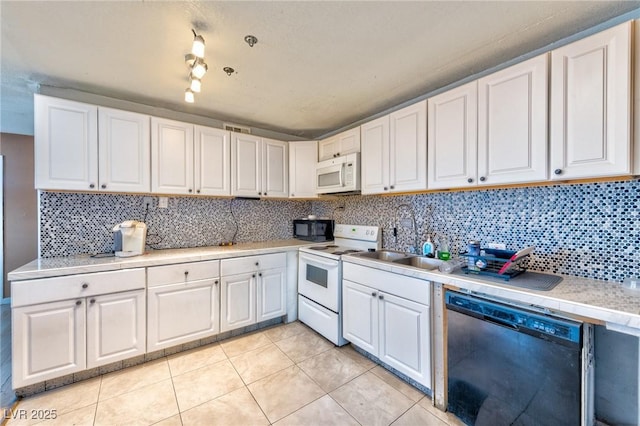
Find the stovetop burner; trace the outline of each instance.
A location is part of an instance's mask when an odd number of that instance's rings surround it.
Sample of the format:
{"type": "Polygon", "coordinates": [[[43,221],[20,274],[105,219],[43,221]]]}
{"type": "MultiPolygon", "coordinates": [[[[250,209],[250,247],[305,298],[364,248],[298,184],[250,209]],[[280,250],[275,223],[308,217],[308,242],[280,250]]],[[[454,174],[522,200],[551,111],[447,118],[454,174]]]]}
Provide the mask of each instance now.
{"type": "Polygon", "coordinates": [[[311,246],[313,247],[309,247],[309,249],[314,250],[320,251],[325,250],[326,250],[330,247],[326,246],[311,246]]]}
{"type": "Polygon", "coordinates": [[[332,253],[335,255],[340,255],[359,252],[362,250],[348,249],[348,250],[336,251],[332,253]]]}

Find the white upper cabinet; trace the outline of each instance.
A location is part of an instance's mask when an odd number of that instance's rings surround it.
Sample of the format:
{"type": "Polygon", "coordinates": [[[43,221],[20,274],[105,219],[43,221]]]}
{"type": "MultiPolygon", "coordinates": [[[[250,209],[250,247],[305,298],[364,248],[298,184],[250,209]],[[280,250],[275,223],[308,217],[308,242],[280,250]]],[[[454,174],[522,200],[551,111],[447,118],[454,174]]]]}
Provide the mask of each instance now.
{"type": "Polygon", "coordinates": [[[288,173],[289,169],[288,156],[288,143],[286,142],[263,138],[262,145],[262,196],[269,197],[288,197],[288,173]]]}
{"type": "Polygon", "coordinates": [[[541,181],[547,180],[547,93],[548,55],[544,54],[441,94],[429,99],[429,140],[428,144],[429,172],[429,189],[435,189],[541,181]]]}
{"type": "Polygon", "coordinates": [[[35,187],[39,189],[53,189],[91,191],[97,191],[99,187],[98,182],[98,135],[97,131],[98,119],[96,106],[35,94],[34,99],[34,114],[35,118],[34,129],[35,153],[35,187]]]}
{"type": "Polygon", "coordinates": [[[150,117],[147,115],[108,108],[98,107],[98,114],[99,182],[101,191],[134,192],[150,192],[150,117]]]}
{"type": "Polygon", "coordinates": [[[200,126],[195,126],[194,167],[194,183],[196,194],[226,196],[230,195],[230,190],[231,186],[230,181],[230,132],[224,130],[200,126]]]}
{"type": "Polygon", "coordinates": [[[321,161],[353,153],[360,152],[361,146],[361,141],[360,128],[356,126],[356,128],[348,130],[324,140],[318,142],[319,155],[318,161],[321,161]]]}
{"type": "Polygon", "coordinates": [[[222,130],[154,117],[152,121],[152,166],[152,192],[161,194],[216,195],[226,196],[230,195],[230,132],[222,130]]]}
{"type": "Polygon", "coordinates": [[[270,139],[241,134],[232,134],[231,153],[232,175],[231,183],[232,187],[231,194],[236,196],[259,197],[288,197],[288,155],[287,142],[278,141],[270,139]]]}
{"type": "Polygon", "coordinates": [[[490,185],[542,181],[548,178],[547,170],[548,62],[548,54],[544,54],[484,77],[478,80],[478,185],[490,185]]]}
{"type": "Polygon", "coordinates": [[[362,125],[361,128],[362,146],[361,159],[361,190],[363,194],[372,194],[389,192],[389,166],[390,168],[389,153],[390,148],[389,143],[389,117],[388,115],[362,125]]]}
{"type": "Polygon", "coordinates": [[[232,171],[232,195],[254,197],[262,195],[261,183],[262,175],[262,149],[261,138],[249,135],[239,134],[234,133],[232,136],[232,153],[231,157],[232,171]]]}
{"type": "Polygon", "coordinates": [[[361,126],[362,144],[362,194],[369,194],[426,190],[427,176],[426,172],[427,160],[427,130],[426,121],[427,106],[426,101],[422,101],[365,124],[361,126]]]}
{"type": "Polygon", "coordinates": [[[316,177],[315,172],[316,164],[318,161],[318,145],[317,141],[304,141],[300,142],[289,142],[289,198],[318,198],[315,187],[315,181],[316,177]]]}
{"type": "Polygon", "coordinates": [[[150,192],[150,163],[149,116],[115,109],[107,108],[35,94],[34,98],[35,116],[35,150],[36,188],[87,191],[116,192],[150,192]]]}
{"type": "Polygon", "coordinates": [[[477,173],[477,81],[473,81],[428,99],[428,189],[435,189],[459,187],[475,185],[477,173]]]}
{"type": "Polygon", "coordinates": [[[389,181],[389,190],[398,192],[422,190],[426,189],[427,183],[427,176],[426,172],[427,164],[427,101],[421,101],[390,114],[389,120],[390,124],[389,154],[390,158],[389,181]]]}
{"type": "Polygon", "coordinates": [[[552,179],[562,179],[632,174],[631,131],[631,21],[552,51],[551,68],[551,163],[552,179]]]}
{"type": "Polygon", "coordinates": [[[193,139],[194,125],[186,123],[153,117],[151,121],[152,127],[151,139],[152,143],[152,192],[164,194],[192,194],[194,190],[194,160],[193,139]]]}

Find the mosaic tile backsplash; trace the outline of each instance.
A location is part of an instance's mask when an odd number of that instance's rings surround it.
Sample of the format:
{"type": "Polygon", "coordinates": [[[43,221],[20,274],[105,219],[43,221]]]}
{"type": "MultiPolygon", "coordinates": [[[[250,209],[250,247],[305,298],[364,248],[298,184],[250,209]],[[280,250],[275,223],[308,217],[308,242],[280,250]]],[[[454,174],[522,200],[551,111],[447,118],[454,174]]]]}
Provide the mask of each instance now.
{"type": "Polygon", "coordinates": [[[405,251],[414,245],[411,212],[415,213],[419,250],[429,234],[439,241],[448,240],[452,253],[464,251],[469,240],[480,240],[483,247],[490,242],[506,243],[507,249],[517,250],[532,245],[536,247],[529,263],[529,269],[618,282],[628,277],[640,277],[640,180],[617,182],[435,193],[389,197],[369,196],[348,196],[329,201],[313,202],[313,213],[319,216],[335,217],[336,222],[380,226],[383,230],[383,247],[405,251]],[[398,230],[397,242],[392,231],[396,221],[398,230]]]}
{"type": "MultiPolygon", "coordinates": [[[[513,251],[533,244],[536,248],[529,264],[530,269],[619,282],[630,276],[640,277],[640,180],[633,181],[436,193],[387,197],[373,196],[348,196],[319,201],[255,200],[241,200],[183,197],[170,198],[168,209],[151,208],[146,219],[149,230],[148,243],[155,248],[172,248],[216,245],[233,237],[235,227],[230,208],[232,207],[238,223],[237,242],[262,241],[292,237],[291,220],[312,213],[322,217],[333,217],[337,222],[380,226],[383,230],[383,247],[406,251],[416,244],[419,248],[429,235],[439,241],[448,240],[453,253],[464,250],[469,239],[479,239],[483,245],[490,242],[504,242],[513,251]],[[416,219],[417,245],[412,228],[412,212],[416,219]],[[391,234],[395,223],[399,224],[397,241],[391,234]]],[[[50,257],[107,252],[112,249],[112,226],[128,219],[145,220],[142,196],[133,195],[85,194],[41,192],[40,197],[40,257],[50,257]]]]}
{"type": "Polygon", "coordinates": [[[110,252],[113,248],[113,226],[125,220],[144,220],[148,227],[147,245],[157,249],[214,246],[224,241],[230,241],[235,236],[235,242],[245,242],[292,238],[292,219],[309,215],[311,208],[309,201],[223,199],[187,197],[170,197],[168,209],[157,208],[157,197],[153,197],[153,204],[146,215],[142,196],[115,194],[89,194],[40,192],[40,257],[53,257],[110,252]]]}

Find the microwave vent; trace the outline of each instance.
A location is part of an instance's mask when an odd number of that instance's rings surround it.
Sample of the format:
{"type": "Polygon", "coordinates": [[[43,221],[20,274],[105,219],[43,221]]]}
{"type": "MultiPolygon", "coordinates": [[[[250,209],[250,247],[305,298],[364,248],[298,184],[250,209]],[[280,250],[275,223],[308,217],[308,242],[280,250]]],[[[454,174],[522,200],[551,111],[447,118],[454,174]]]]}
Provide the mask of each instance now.
{"type": "Polygon", "coordinates": [[[251,129],[250,127],[242,126],[236,124],[228,123],[224,123],[224,130],[227,130],[233,132],[245,134],[251,134],[251,129]]]}

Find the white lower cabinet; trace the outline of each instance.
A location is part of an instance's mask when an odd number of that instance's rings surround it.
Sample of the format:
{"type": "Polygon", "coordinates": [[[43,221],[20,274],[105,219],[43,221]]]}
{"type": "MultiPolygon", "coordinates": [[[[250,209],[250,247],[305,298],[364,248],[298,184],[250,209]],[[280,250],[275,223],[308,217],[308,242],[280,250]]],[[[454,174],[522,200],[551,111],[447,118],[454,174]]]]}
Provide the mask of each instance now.
{"type": "Polygon", "coordinates": [[[12,282],[12,345],[13,385],[14,389],[143,354],[146,348],[145,307],[145,269],[134,269],[12,282]]]}
{"type": "Polygon", "coordinates": [[[148,268],[147,283],[148,287],[147,294],[148,307],[147,324],[147,350],[150,352],[218,334],[219,332],[219,260],[161,266],[148,268]]]}
{"type": "Polygon", "coordinates": [[[65,301],[34,305],[12,309],[12,344],[13,388],[18,388],[60,376],[77,372],[86,369],[85,333],[86,319],[85,300],[65,300],[65,301]]]}
{"type": "Polygon", "coordinates": [[[221,276],[220,331],[223,332],[251,325],[255,323],[282,316],[286,314],[286,291],[287,287],[286,272],[286,253],[264,255],[221,260],[221,276]]]}
{"type": "Polygon", "coordinates": [[[222,278],[221,297],[221,330],[222,332],[250,325],[256,323],[256,273],[245,273],[222,278]]]}
{"type": "Polygon", "coordinates": [[[145,290],[141,290],[98,296],[87,299],[86,307],[87,323],[87,368],[93,368],[145,353],[145,290]]]}
{"type": "Polygon", "coordinates": [[[430,318],[430,309],[429,305],[431,286],[429,282],[352,264],[347,263],[343,264],[343,333],[345,338],[355,345],[376,357],[386,364],[431,389],[430,318]]]}

